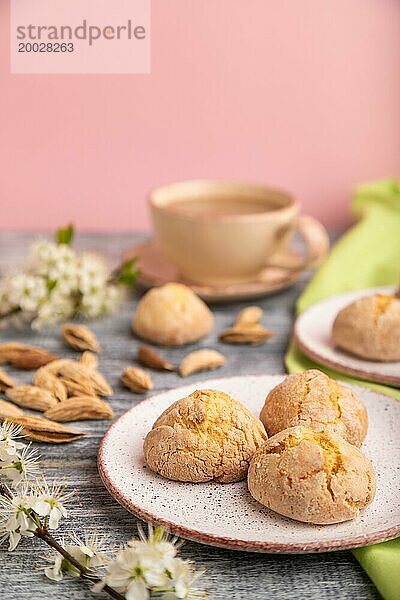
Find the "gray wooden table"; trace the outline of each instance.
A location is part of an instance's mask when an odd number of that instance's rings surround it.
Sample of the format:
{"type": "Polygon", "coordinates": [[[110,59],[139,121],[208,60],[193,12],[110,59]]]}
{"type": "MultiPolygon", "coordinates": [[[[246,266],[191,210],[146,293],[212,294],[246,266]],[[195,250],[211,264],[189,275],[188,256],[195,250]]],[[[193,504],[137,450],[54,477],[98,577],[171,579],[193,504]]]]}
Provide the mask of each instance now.
{"type": "MultiPolygon", "coordinates": [[[[370,600],[379,598],[378,593],[350,552],[298,555],[272,555],[229,551],[186,542],[181,553],[207,569],[202,581],[214,599],[255,600],[259,599],[300,600],[344,599],[370,600]]],[[[119,543],[134,534],[136,519],[115,502],[103,486],[97,471],[96,458],[99,443],[110,422],[92,422],[78,424],[89,433],[87,437],[75,443],[61,446],[38,444],[43,460],[43,466],[49,476],[61,477],[76,493],[70,505],[70,520],[60,528],[60,536],[73,529],[79,535],[87,528],[96,528],[100,532],[109,532],[115,542],[119,543]]],[[[277,333],[266,345],[254,348],[223,345],[223,352],[228,358],[227,364],[216,373],[201,374],[201,379],[243,374],[279,373],[284,371],[283,355],[290,335],[294,303],[305,284],[306,277],[301,282],[284,292],[257,302],[265,311],[265,324],[277,333]]],[[[57,585],[46,579],[40,570],[43,563],[39,556],[46,551],[38,540],[25,539],[12,554],[0,550],[0,599],[37,600],[44,598],[66,600],[100,597],[91,594],[84,581],[67,579],[57,585]]],[[[123,368],[134,359],[138,342],[131,333],[130,322],[135,303],[132,298],[116,316],[94,322],[91,326],[96,333],[104,349],[100,357],[100,368],[115,389],[111,401],[117,417],[144,397],[130,393],[119,384],[119,376],[123,368]]],[[[78,235],[75,247],[100,251],[116,262],[124,249],[133,242],[142,239],[140,235],[96,235],[78,235]]],[[[34,236],[27,234],[0,233],[0,270],[4,273],[21,262],[34,236]]],[[[58,328],[37,334],[25,330],[16,332],[0,332],[0,340],[16,340],[41,345],[63,356],[74,356],[73,351],[66,350],[59,338],[58,328]]],[[[214,307],[217,331],[230,324],[234,314],[245,304],[238,304],[214,307]]],[[[155,392],[182,385],[182,381],[177,374],[160,374],[154,373],[155,392]]],[[[220,347],[215,333],[197,346],[220,347]]],[[[167,355],[176,363],[187,350],[171,349],[167,355]]],[[[31,373],[14,372],[15,378],[22,382],[30,382],[31,373]]]]}

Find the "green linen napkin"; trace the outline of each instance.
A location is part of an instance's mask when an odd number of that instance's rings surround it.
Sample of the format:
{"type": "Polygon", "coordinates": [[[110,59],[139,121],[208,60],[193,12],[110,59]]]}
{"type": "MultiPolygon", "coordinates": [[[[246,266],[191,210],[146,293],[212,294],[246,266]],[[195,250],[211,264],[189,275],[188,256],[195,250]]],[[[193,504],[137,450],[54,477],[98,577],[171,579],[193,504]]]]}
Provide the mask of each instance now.
{"type": "MultiPolygon", "coordinates": [[[[328,258],[316,274],[298,301],[296,311],[301,312],[314,303],[327,297],[349,291],[383,285],[400,285],[400,181],[392,180],[384,180],[359,186],[356,190],[352,205],[354,215],[358,221],[334,246],[328,258]]],[[[357,549],[352,552],[370,577],[385,600],[400,600],[400,538],[394,540],[357,549]]],[[[386,385],[366,382],[350,377],[317,364],[300,352],[292,342],[288,350],[285,360],[287,369],[291,373],[317,367],[333,377],[373,388],[400,399],[400,390],[386,385]]]]}

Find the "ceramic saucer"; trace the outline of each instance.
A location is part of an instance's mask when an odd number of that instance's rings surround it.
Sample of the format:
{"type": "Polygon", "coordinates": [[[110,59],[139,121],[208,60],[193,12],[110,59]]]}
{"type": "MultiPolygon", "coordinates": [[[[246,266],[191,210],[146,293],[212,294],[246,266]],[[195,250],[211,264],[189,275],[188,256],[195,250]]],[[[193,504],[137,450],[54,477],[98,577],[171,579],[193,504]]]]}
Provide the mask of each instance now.
{"type": "MultiPolygon", "coordinates": [[[[257,279],[251,282],[243,282],[221,286],[213,285],[196,284],[186,280],[181,277],[176,267],[161,251],[155,241],[148,241],[128,249],[123,255],[125,260],[134,256],[138,256],[138,265],[140,269],[139,284],[146,289],[172,282],[179,282],[188,285],[205,301],[214,303],[231,301],[256,299],[285,289],[294,284],[302,275],[304,269],[287,269],[276,267],[268,267],[261,273],[257,279]]],[[[284,259],[291,264],[303,264],[304,260],[299,253],[288,248],[284,253],[284,259]]]]}
{"type": "Polygon", "coordinates": [[[337,371],[347,374],[356,376],[362,379],[388,384],[400,387],[400,362],[381,362],[366,360],[347,353],[334,345],[331,334],[333,322],[338,312],[347,305],[361,297],[378,293],[394,293],[393,287],[376,288],[347,293],[328,298],[315,304],[305,311],[297,318],[294,328],[294,338],[296,344],[302,352],[320,364],[330,367],[337,371]]]}

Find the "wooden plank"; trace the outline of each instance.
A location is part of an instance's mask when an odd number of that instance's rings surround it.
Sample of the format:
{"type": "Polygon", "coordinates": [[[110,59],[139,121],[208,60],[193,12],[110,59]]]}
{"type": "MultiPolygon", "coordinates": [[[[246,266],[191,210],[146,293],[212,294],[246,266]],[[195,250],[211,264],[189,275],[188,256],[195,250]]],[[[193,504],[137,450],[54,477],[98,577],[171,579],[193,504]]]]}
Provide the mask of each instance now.
{"type": "MultiPolygon", "coordinates": [[[[305,600],[340,599],[347,600],[370,600],[380,598],[374,586],[349,552],[343,552],[296,556],[270,555],[229,551],[186,542],[182,550],[182,555],[207,568],[202,580],[205,586],[215,599],[250,600],[266,599],[305,600]]],[[[38,445],[43,457],[43,464],[48,475],[64,479],[68,486],[77,491],[70,504],[70,520],[64,523],[57,535],[61,536],[73,529],[79,536],[85,529],[96,527],[100,533],[109,532],[116,543],[126,540],[134,533],[136,519],[113,500],[102,485],[96,467],[97,447],[110,422],[83,422],[76,425],[89,433],[87,437],[73,444],[61,446],[38,445]]],[[[216,323],[215,332],[205,340],[189,348],[216,347],[227,357],[227,364],[216,372],[196,375],[183,381],[176,373],[154,373],[154,393],[175,387],[194,380],[242,374],[280,373],[284,371],[283,357],[290,335],[295,300],[305,285],[305,278],[286,292],[256,302],[265,309],[265,325],[277,333],[265,345],[257,347],[244,347],[221,344],[217,341],[217,333],[233,322],[234,316],[246,303],[215,307],[216,323]]],[[[56,584],[46,579],[37,567],[43,566],[44,561],[38,557],[47,551],[39,541],[23,540],[14,553],[0,552],[0,597],[22,600],[38,600],[42,598],[64,600],[100,597],[90,593],[85,583],[75,579],[56,584]]],[[[117,416],[144,397],[132,394],[119,384],[119,376],[125,366],[134,360],[138,342],[131,333],[130,322],[135,303],[133,297],[115,317],[102,319],[91,324],[104,349],[100,357],[100,368],[115,389],[111,402],[117,416]]],[[[143,236],[127,234],[79,235],[76,247],[102,252],[113,261],[117,261],[123,250],[143,236]]],[[[0,331],[0,340],[17,340],[40,345],[64,356],[76,356],[74,352],[63,345],[57,327],[41,333],[26,331],[0,331]]],[[[0,270],[4,272],[21,262],[34,236],[30,234],[1,233],[0,238],[0,270]]],[[[171,349],[161,351],[173,362],[177,364],[188,349],[171,349]]],[[[17,381],[29,382],[32,374],[8,369],[17,381]]]]}

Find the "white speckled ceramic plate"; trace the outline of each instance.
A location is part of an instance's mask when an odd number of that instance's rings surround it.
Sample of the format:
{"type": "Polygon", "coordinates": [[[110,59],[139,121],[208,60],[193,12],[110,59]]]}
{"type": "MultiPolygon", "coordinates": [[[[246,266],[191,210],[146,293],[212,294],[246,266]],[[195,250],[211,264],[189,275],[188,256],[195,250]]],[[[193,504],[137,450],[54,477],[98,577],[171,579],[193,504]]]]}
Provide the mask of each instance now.
{"type": "Polygon", "coordinates": [[[143,440],[156,418],[173,402],[197,389],[206,388],[218,389],[227,392],[247,406],[254,414],[258,415],[268,392],[285,377],[265,375],[227,378],[198,382],[157,395],[136,405],[119,418],[111,427],[103,439],[98,456],[99,470],[107,490],[127,509],[146,521],[165,525],[172,532],[182,537],[213,545],[241,550],[271,552],[311,552],[352,548],[400,536],[400,508],[398,500],[400,485],[400,401],[364,388],[352,386],[362,399],[368,409],[370,424],[368,435],[362,449],[373,462],[377,475],[377,492],[374,502],[352,521],[336,525],[313,526],[282,517],[259,504],[248,494],[246,481],[230,484],[211,483],[197,484],[168,481],[145,467],[142,450],[143,440]]]}
{"type": "Polygon", "coordinates": [[[384,383],[400,387],[400,362],[378,362],[361,359],[335,347],[332,340],[331,333],[333,322],[338,312],[348,304],[361,297],[380,292],[393,294],[394,287],[381,287],[342,294],[319,302],[301,314],[295,322],[294,333],[295,342],[302,352],[320,364],[325,365],[343,373],[357,376],[362,379],[384,383]]]}

